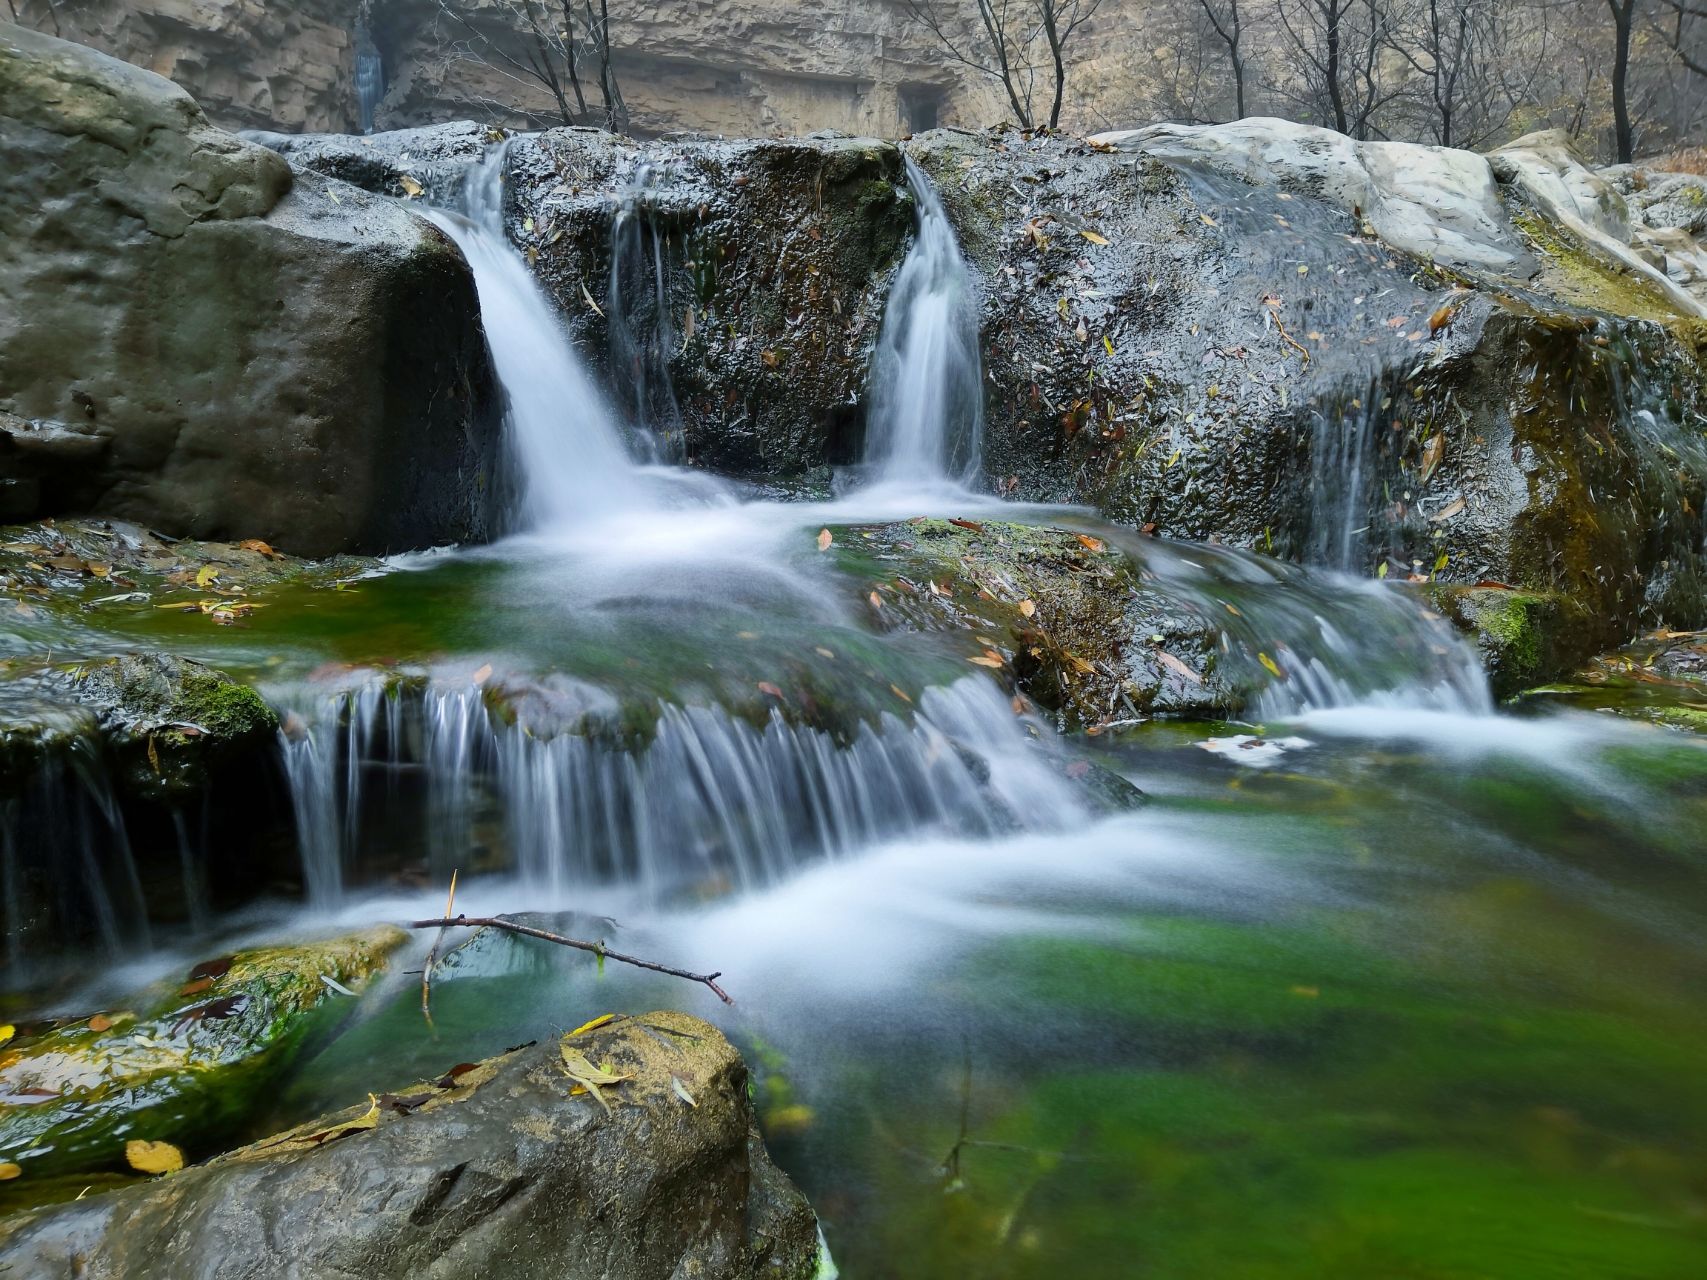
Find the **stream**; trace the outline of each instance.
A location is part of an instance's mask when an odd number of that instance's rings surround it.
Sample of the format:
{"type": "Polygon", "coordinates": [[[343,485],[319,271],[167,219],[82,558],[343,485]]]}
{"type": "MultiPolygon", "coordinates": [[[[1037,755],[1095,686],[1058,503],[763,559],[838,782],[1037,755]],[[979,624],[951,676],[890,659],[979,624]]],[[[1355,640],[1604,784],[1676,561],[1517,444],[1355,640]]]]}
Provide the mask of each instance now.
{"type": "MultiPolygon", "coordinates": [[[[224,945],[440,914],[453,871],[459,912],[535,912],[627,951],[720,976],[732,1008],[697,987],[492,932],[457,935],[434,973],[430,1024],[419,1009],[424,933],[343,1033],[299,1061],[251,1130],[260,1136],[400,1079],[572,1029],[605,1012],[679,1007],[718,1023],[746,1053],[766,1142],[818,1211],[844,1277],[1698,1277],[1707,1243],[1707,1011],[1700,831],[1707,828],[1707,753],[1693,738],[1586,712],[1496,707],[1469,644],[1397,586],[1344,576],[1355,531],[1320,528],[1315,568],[1222,547],[1145,538],[1080,508],[1021,507],[976,492],[981,381],[970,280],[940,203],[913,167],[918,226],[876,348],[866,457],[827,492],[790,496],[669,465],[678,412],[644,312],[623,316],[624,408],[662,418],[635,444],[505,236],[497,151],[454,209],[430,214],[469,258],[506,403],[511,531],[494,545],[397,556],[338,591],[304,589],[246,631],[152,609],[103,623],[107,639],[202,658],[253,682],[284,715],[281,768],[296,829],[303,901],[271,898],[187,936],[135,941],[118,894],[103,901],[123,956],[61,1001],[82,1008],[224,945]],[[1059,525],[1136,559],[1156,591],[1215,621],[1223,655],[1258,688],[1247,723],[1147,720],[1067,737],[967,660],[962,637],[872,627],[859,529],[922,516],[1059,525]]],[[[619,220],[620,252],[644,278],[660,251],[619,220]]]]}

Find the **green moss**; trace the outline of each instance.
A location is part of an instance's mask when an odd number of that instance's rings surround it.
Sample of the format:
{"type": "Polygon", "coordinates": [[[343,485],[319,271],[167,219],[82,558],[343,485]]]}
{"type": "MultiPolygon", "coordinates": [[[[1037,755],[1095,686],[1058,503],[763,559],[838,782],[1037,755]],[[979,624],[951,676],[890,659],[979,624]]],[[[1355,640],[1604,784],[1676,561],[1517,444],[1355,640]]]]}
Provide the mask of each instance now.
{"type": "Polygon", "coordinates": [[[11,1205],[29,1202],[33,1180],[73,1172],[125,1169],[124,1144],[130,1138],[172,1142],[197,1155],[217,1146],[264,1099],[266,1089],[319,1023],[318,1011],[335,997],[326,980],[355,987],[384,967],[387,958],[408,936],[395,926],[384,926],[304,945],[243,951],[166,979],[117,1007],[39,1026],[23,1026],[0,1073],[0,1094],[15,1096],[23,1089],[51,1090],[50,1096],[29,1106],[9,1106],[0,1127],[0,1162],[16,1163],[25,1171],[5,1192],[11,1205]]]}
{"type": "Polygon", "coordinates": [[[1549,292],[1571,305],[1668,323],[1679,319],[1676,305],[1658,284],[1603,260],[1590,247],[1568,231],[1530,211],[1513,211],[1512,221],[1532,248],[1543,258],[1546,274],[1542,282],[1549,292]]]}
{"type": "Polygon", "coordinates": [[[255,690],[216,672],[203,671],[190,674],[183,681],[172,709],[181,718],[220,738],[229,740],[273,732],[279,726],[277,715],[255,690]]]}

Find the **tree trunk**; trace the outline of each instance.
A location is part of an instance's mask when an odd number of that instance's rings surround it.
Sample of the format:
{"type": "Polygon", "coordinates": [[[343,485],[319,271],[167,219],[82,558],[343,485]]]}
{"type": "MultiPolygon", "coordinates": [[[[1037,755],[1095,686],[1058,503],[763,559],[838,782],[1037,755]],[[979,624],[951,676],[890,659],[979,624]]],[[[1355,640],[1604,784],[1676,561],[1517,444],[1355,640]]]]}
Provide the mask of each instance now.
{"type": "Polygon", "coordinates": [[[1622,6],[1615,0],[1607,0],[1615,25],[1615,51],[1611,77],[1614,118],[1616,156],[1618,163],[1631,163],[1634,158],[1633,126],[1630,119],[1628,101],[1628,74],[1632,26],[1637,0],[1623,0],[1622,6]]]}

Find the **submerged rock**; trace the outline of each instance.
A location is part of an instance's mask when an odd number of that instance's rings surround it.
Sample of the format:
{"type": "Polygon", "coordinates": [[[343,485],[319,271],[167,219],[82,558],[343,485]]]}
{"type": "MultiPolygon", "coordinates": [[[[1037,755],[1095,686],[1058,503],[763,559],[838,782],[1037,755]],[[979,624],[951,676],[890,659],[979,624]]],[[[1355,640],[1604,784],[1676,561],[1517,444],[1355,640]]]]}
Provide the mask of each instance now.
{"type": "Polygon", "coordinates": [[[0,1161],[19,1167],[17,1193],[28,1194],[30,1180],[75,1172],[126,1169],[128,1141],[167,1142],[204,1153],[240,1126],[317,1022],[307,1015],[340,996],[335,987],[359,988],[407,937],[391,925],[322,942],[245,951],[211,960],[138,994],[131,1006],[25,1027],[0,1059],[0,1161]]]}
{"type": "Polygon", "coordinates": [[[819,1254],[813,1211],[771,1162],[755,1131],[746,1066],[715,1027],[681,1014],[650,1013],[518,1050],[321,1118],[158,1182],[0,1221],[0,1264],[39,1277],[222,1277],[361,1275],[373,1280],[484,1276],[589,1280],[602,1277],[808,1280],[817,1270],[819,1254]],[[565,1072],[566,1053],[622,1079],[591,1096],[565,1072]]]}
{"type": "Polygon", "coordinates": [[[1707,632],[1661,629],[1612,652],[1599,655],[1558,682],[1525,690],[1523,702],[1601,711],[1707,735],[1707,632]]]}
{"type": "Polygon", "coordinates": [[[12,517],[96,511],[199,537],[257,537],[303,554],[404,548],[481,535],[488,525],[483,477],[496,442],[489,370],[471,277],[460,256],[438,231],[399,206],[330,180],[297,181],[277,154],[212,128],[186,93],[164,79],[80,46],[0,23],[0,216],[9,230],[0,248],[0,477],[7,480],[12,517]]]}

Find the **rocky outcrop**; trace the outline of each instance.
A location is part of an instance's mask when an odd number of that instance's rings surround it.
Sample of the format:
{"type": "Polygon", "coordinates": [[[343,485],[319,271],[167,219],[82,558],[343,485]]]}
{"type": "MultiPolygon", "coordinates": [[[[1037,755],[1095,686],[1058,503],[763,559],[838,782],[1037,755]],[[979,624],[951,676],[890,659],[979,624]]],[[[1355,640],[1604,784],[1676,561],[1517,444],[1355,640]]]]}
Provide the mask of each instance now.
{"type": "Polygon", "coordinates": [[[278,155],[211,128],[190,98],[167,81],[90,50],[9,26],[0,28],[0,213],[10,231],[0,249],[0,464],[13,516],[90,511],[136,519],[172,534],[256,538],[305,554],[402,548],[480,536],[487,526],[482,478],[495,443],[489,371],[469,271],[448,240],[397,205],[332,181],[296,182],[278,155]]]}
{"type": "Polygon", "coordinates": [[[680,456],[726,472],[792,476],[857,458],[867,358],[880,326],[888,278],[903,249],[912,214],[897,189],[902,160],[894,146],[867,139],[826,137],[783,141],[633,143],[589,130],[554,130],[512,143],[509,159],[514,205],[511,234],[553,296],[581,346],[594,352],[613,350],[615,316],[627,325],[628,361],[613,361],[614,402],[620,407],[646,406],[655,426],[674,412],[683,432],[680,456]],[[636,244],[626,252],[613,243],[614,223],[626,210],[636,244]],[[660,387],[644,384],[666,370],[675,405],[659,408],[660,387]]]}
{"type": "Polygon", "coordinates": [[[650,1013],[517,1050],[416,1086],[398,1089],[155,1183],[17,1216],[0,1223],[0,1266],[41,1278],[172,1277],[363,1276],[375,1280],[501,1275],[514,1278],[663,1280],[690,1275],[711,1280],[808,1280],[817,1272],[818,1246],[812,1209],[769,1160],[755,1132],[745,1064],[714,1027],[681,1014],[650,1013]],[[570,1070],[598,1077],[579,1085],[570,1070]]]}
{"type": "Polygon", "coordinates": [[[123,1171],[136,1163],[134,1143],[168,1143],[204,1154],[237,1129],[317,1023],[315,1012],[362,987],[406,937],[401,929],[383,926],[321,942],[246,950],[206,961],[128,998],[125,1006],[24,1026],[0,1065],[0,1163],[11,1167],[22,1188],[61,1175],[123,1171]]]}

